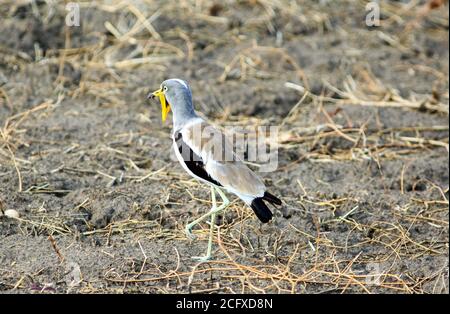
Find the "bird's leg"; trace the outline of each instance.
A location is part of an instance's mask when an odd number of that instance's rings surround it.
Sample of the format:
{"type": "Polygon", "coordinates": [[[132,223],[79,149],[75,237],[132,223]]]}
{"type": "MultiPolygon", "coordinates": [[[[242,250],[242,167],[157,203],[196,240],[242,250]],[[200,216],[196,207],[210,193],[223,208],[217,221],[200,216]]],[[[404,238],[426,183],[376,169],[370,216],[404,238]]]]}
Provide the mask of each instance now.
{"type": "Polygon", "coordinates": [[[207,252],[206,256],[199,257],[192,257],[192,258],[202,262],[208,261],[211,257],[212,246],[213,234],[215,224],[216,214],[221,211],[225,209],[229,205],[229,201],[223,192],[218,188],[211,187],[211,195],[213,206],[210,211],[210,212],[202,216],[193,222],[186,226],[186,232],[188,235],[192,235],[191,230],[194,225],[205,219],[209,216],[211,216],[210,227],[210,231],[207,252]],[[216,207],[216,200],[215,189],[221,197],[223,202],[221,206],[216,207]]]}
{"type": "MultiPolygon", "coordinates": [[[[210,211],[192,222],[186,225],[185,230],[186,235],[191,239],[195,238],[193,234],[192,233],[192,228],[197,224],[204,220],[210,216],[214,213],[216,213],[224,209],[228,206],[230,202],[229,201],[225,195],[219,188],[214,188],[218,192],[222,199],[222,205],[218,207],[214,206],[212,207],[210,211]]],[[[214,189],[213,187],[210,193],[214,193],[214,189]]],[[[214,201],[215,199],[215,193],[214,195],[214,201]]]]}
{"type": "Polygon", "coordinates": [[[220,210],[225,210],[228,206],[230,203],[230,202],[224,193],[220,188],[215,188],[216,190],[219,194],[221,196],[224,207],[220,210]]]}
{"type": "Polygon", "coordinates": [[[215,190],[213,186],[211,186],[211,197],[213,206],[211,207],[210,211],[192,222],[186,225],[185,230],[185,232],[188,238],[193,239],[196,237],[192,234],[192,229],[194,226],[202,221],[212,215],[213,212],[217,209],[216,200],[215,190]]]}
{"type": "MultiPolygon", "coordinates": [[[[230,202],[223,192],[219,188],[215,188],[216,191],[218,192],[222,199],[222,205],[211,210],[206,216],[211,215],[210,230],[209,239],[208,244],[207,253],[205,256],[199,257],[191,257],[194,259],[201,262],[205,262],[209,260],[210,260],[211,256],[212,247],[213,233],[215,224],[215,220],[217,213],[224,210],[228,207],[230,202]]],[[[217,203],[216,202],[214,190],[214,188],[211,190],[213,204],[217,203]]],[[[204,216],[200,217],[201,218],[204,216]]]]}
{"type": "Polygon", "coordinates": [[[205,262],[209,260],[211,257],[212,244],[214,228],[215,225],[216,213],[214,210],[217,208],[216,205],[216,198],[215,191],[214,187],[211,186],[211,195],[213,206],[211,209],[212,215],[211,213],[210,230],[207,251],[207,252],[205,256],[201,256],[197,257],[198,256],[194,256],[191,258],[201,262],[205,262]]]}

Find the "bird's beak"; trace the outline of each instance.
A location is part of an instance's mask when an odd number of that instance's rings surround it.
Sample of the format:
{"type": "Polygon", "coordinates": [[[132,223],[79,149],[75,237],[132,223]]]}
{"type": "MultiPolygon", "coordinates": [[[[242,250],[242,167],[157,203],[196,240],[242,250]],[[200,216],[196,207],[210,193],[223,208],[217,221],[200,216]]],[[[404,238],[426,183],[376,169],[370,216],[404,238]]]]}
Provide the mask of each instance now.
{"type": "Polygon", "coordinates": [[[160,103],[161,103],[162,113],[162,120],[163,122],[166,120],[167,116],[170,111],[171,110],[170,105],[166,100],[163,90],[161,88],[151,93],[146,97],[149,98],[159,97],[160,103]]]}

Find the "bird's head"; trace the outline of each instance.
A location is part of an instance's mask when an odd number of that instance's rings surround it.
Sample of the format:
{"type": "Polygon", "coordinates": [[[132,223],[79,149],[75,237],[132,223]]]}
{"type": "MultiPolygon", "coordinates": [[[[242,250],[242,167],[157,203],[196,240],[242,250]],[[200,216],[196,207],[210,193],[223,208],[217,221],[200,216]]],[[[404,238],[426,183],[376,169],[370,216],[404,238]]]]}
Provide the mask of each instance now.
{"type": "Polygon", "coordinates": [[[178,113],[183,115],[192,111],[193,113],[192,96],[191,91],[189,86],[184,80],[178,79],[169,79],[162,82],[159,89],[155,91],[148,94],[147,98],[159,98],[161,104],[162,112],[162,121],[164,122],[166,119],[168,114],[172,109],[175,115],[178,113]]]}

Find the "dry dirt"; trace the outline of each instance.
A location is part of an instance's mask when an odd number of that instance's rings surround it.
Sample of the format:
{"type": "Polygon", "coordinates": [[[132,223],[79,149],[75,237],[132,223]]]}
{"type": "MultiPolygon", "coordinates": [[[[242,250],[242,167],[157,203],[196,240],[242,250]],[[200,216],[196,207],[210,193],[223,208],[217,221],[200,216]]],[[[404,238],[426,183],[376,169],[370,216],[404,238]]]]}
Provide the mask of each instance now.
{"type": "Polygon", "coordinates": [[[449,194],[448,107],[448,4],[440,1],[381,1],[381,26],[368,28],[365,23],[365,1],[245,1],[97,1],[81,3],[81,26],[68,28],[64,22],[66,11],[62,2],[50,5],[43,1],[2,1],[0,8],[0,202],[3,210],[15,209],[21,218],[0,217],[0,291],[4,293],[176,293],[180,292],[333,293],[448,293],[448,200],[449,194]],[[192,242],[184,236],[183,225],[209,210],[209,189],[189,177],[171,156],[170,123],[161,124],[159,104],[148,102],[145,95],[169,77],[180,77],[190,82],[196,106],[210,121],[219,125],[280,125],[278,170],[261,174],[271,192],[284,199],[272,222],[262,226],[250,210],[232,196],[232,205],[219,219],[214,248],[214,260],[201,265],[189,258],[206,251],[208,224],[196,228],[197,240],[192,242]]]}

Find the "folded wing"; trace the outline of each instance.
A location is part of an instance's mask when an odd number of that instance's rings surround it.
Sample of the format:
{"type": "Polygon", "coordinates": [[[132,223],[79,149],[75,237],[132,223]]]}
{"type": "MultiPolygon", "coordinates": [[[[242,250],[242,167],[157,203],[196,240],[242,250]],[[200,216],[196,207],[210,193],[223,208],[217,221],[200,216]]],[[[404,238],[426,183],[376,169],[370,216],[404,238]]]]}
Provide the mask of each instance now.
{"type": "Polygon", "coordinates": [[[228,140],[222,132],[200,119],[194,123],[191,124],[174,133],[174,138],[178,151],[182,157],[182,161],[192,173],[204,180],[219,186],[223,187],[231,192],[236,194],[248,204],[256,197],[262,197],[266,189],[262,180],[251,171],[239,158],[234,152],[232,143],[228,140]]]}

